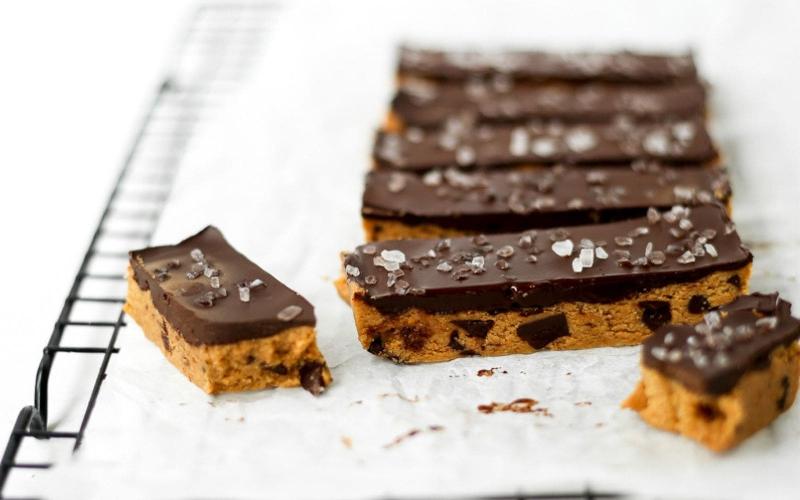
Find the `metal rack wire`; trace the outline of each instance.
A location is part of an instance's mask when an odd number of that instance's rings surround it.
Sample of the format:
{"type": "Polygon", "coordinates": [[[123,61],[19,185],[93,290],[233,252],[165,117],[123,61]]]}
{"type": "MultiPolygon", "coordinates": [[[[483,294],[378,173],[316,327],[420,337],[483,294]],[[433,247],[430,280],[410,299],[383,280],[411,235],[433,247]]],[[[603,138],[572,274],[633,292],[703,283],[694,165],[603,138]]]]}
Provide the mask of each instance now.
{"type": "MultiPolygon", "coordinates": [[[[13,471],[23,469],[48,469],[54,464],[47,462],[21,462],[16,459],[25,439],[50,440],[72,440],[72,451],[81,446],[112,356],[118,353],[117,338],[125,324],[123,289],[128,255],[125,249],[145,246],[149,243],[169,194],[184,152],[198,124],[207,118],[219,102],[244,78],[260,47],[260,39],[266,34],[277,9],[276,4],[257,2],[224,2],[202,3],[192,15],[175,58],[145,113],[101,216],[43,353],[36,376],[34,405],[21,408],[0,461],[0,499],[12,499],[2,494],[13,471]],[[101,356],[100,366],[90,384],[91,392],[81,415],[77,430],[57,430],[50,420],[50,382],[57,355],[101,356]],[[65,346],[63,341],[66,329],[76,327],[108,331],[107,343],[101,347],[65,346]],[[106,315],[89,319],[75,317],[76,306],[88,303],[112,305],[106,315]],[[90,293],[84,290],[88,281],[115,284],[105,293],[90,293]],[[112,266],[95,266],[101,260],[112,261],[112,266]]],[[[582,490],[572,492],[530,495],[522,494],[475,497],[469,500],[596,499],[616,498],[620,495],[582,490]]]]}
{"type": "Polygon", "coordinates": [[[184,151],[196,127],[244,77],[260,46],[260,39],[265,34],[275,10],[274,4],[256,2],[228,3],[201,3],[192,15],[175,57],[147,110],[123,164],[43,353],[36,376],[34,404],[23,408],[18,414],[0,463],[0,499],[12,472],[22,469],[47,469],[54,464],[45,462],[21,462],[16,459],[25,439],[56,440],[73,440],[72,450],[80,448],[112,356],[120,351],[115,344],[120,331],[125,324],[125,316],[121,309],[124,298],[116,285],[114,292],[91,294],[84,291],[88,282],[124,283],[127,254],[124,250],[110,250],[106,248],[132,248],[144,246],[149,242],[169,193],[184,151]],[[90,385],[91,391],[77,429],[56,431],[49,423],[50,383],[57,357],[66,356],[101,356],[100,366],[90,385]],[[65,331],[77,327],[108,331],[107,343],[101,347],[82,347],[63,344],[65,331]],[[90,319],[76,318],[76,307],[86,303],[117,305],[104,315],[90,319]],[[99,261],[111,261],[114,272],[97,271],[99,261]]]}

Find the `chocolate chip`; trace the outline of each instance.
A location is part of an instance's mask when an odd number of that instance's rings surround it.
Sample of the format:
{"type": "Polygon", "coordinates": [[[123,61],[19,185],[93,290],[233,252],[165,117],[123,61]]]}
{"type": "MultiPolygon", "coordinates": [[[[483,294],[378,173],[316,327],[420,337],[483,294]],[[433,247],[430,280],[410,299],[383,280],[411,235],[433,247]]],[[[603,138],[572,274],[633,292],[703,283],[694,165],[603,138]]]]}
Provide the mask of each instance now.
{"type": "Polygon", "coordinates": [[[452,320],[451,323],[465,331],[468,336],[475,338],[485,339],[488,333],[494,325],[494,320],[452,320]]]}
{"type": "Polygon", "coordinates": [[[166,321],[162,319],[161,324],[161,338],[164,348],[168,353],[172,353],[172,347],[169,340],[167,326],[166,321]]]}
{"type": "Polygon", "coordinates": [[[301,385],[303,388],[315,396],[319,395],[325,390],[326,384],[323,376],[325,364],[318,362],[307,362],[302,365],[299,370],[301,385]]]}
{"type": "Polygon", "coordinates": [[[366,351],[370,352],[372,354],[379,356],[383,355],[384,349],[383,340],[379,337],[374,337],[366,351]]]}
{"type": "Polygon", "coordinates": [[[451,333],[449,343],[449,347],[454,350],[460,352],[465,350],[465,346],[460,343],[458,336],[458,331],[454,329],[451,333]]]}
{"type": "Polygon", "coordinates": [[[568,336],[570,332],[565,314],[558,314],[520,325],[517,329],[517,335],[535,349],[542,349],[558,338],[568,336]]]}
{"type": "Polygon", "coordinates": [[[405,327],[401,330],[404,346],[407,348],[414,351],[420,351],[424,346],[429,336],[427,330],[414,327],[405,327]]]}
{"type": "MultiPolygon", "coordinates": [[[[262,363],[261,366],[262,370],[271,372],[275,373],[279,375],[287,375],[289,371],[287,367],[283,363],[279,363],[275,365],[267,365],[266,363],[262,363]]],[[[305,385],[302,386],[305,387],[305,385]]]]}
{"type": "Polygon", "coordinates": [[[706,311],[710,310],[711,306],[706,297],[700,294],[696,294],[690,298],[688,305],[688,311],[693,314],[699,314],[706,311]]]}
{"type": "Polygon", "coordinates": [[[741,289],[741,284],[742,286],[740,275],[736,274],[728,278],[727,282],[737,288],[741,289]]]}
{"type": "Polygon", "coordinates": [[[788,376],[783,376],[781,380],[782,392],[780,397],[777,402],[777,407],[779,411],[785,410],[787,406],[788,396],[790,386],[788,376]]]}
{"type": "Polygon", "coordinates": [[[698,403],[695,409],[698,417],[708,422],[711,422],[725,415],[715,406],[710,404],[704,403],[698,403]]]}
{"type": "Polygon", "coordinates": [[[641,318],[642,322],[652,330],[655,330],[661,326],[670,322],[671,320],[671,314],[670,303],[665,301],[643,301],[638,304],[642,310],[642,314],[641,318]]]}

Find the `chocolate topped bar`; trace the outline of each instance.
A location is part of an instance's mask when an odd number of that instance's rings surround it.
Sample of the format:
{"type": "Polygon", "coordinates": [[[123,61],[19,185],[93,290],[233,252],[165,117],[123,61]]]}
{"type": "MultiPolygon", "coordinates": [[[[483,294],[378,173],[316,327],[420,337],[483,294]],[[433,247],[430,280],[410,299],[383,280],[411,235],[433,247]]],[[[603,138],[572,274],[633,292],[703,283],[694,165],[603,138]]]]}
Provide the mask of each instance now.
{"type": "Polygon", "coordinates": [[[649,162],[634,162],[633,166],[584,168],[562,167],[516,170],[462,171],[456,169],[432,170],[422,175],[415,172],[376,170],[368,173],[363,197],[362,216],[366,219],[399,221],[407,225],[433,224],[443,228],[489,233],[520,231],[531,228],[544,228],[611,221],[644,216],[649,207],[665,209],[677,204],[727,203],[732,193],[724,169],[696,167],[672,168],[649,162]]]}
{"type": "Polygon", "coordinates": [[[720,394],[730,391],[744,374],[750,370],[769,365],[769,356],[772,350],[783,345],[788,345],[800,338],[800,320],[791,317],[791,304],[779,298],[777,294],[756,294],[741,297],[729,304],[705,314],[704,321],[695,325],[667,325],[660,328],[645,343],[643,349],[643,364],[677,380],[690,389],[698,392],[720,394]]]}
{"type": "Polygon", "coordinates": [[[216,227],[208,227],[175,245],[159,246],[130,252],[133,277],[141,290],[150,290],[154,305],[164,318],[192,345],[225,344],[268,337],[297,326],[313,326],[315,322],[314,310],[310,303],[235,250],[216,227]]]}
{"type": "Polygon", "coordinates": [[[691,55],[661,55],[626,52],[608,53],[553,53],[530,51],[479,52],[465,51],[443,51],[401,47],[398,72],[401,76],[410,75],[442,80],[463,80],[475,76],[501,76],[534,81],[590,81],[657,83],[697,79],[697,71],[691,55]]]}
{"type": "Polygon", "coordinates": [[[609,124],[566,125],[557,121],[531,123],[525,126],[495,125],[474,126],[462,119],[450,119],[442,130],[430,131],[414,128],[401,132],[378,132],[373,154],[376,167],[411,170],[425,170],[441,167],[456,166],[460,168],[490,168],[529,165],[577,164],[581,165],[626,164],[638,159],[657,160],[666,163],[709,163],[718,156],[702,120],[696,119],[655,123],[635,123],[629,120],[619,120],[609,124]]]}
{"type": "Polygon", "coordinates": [[[436,240],[409,240],[387,241],[361,246],[344,258],[345,270],[349,280],[363,290],[355,292],[354,299],[364,301],[384,313],[400,312],[414,307],[433,312],[448,312],[464,310],[533,310],[563,301],[611,302],[635,293],[664,285],[697,280],[716,271],[745,268],[753,257],[742,245],[733,225],[722,208],[715,204],[690,208],[677,206],[662,215],[653,210],[649,217],[613,223],[519,233],[436,240]]]}
{"type": "Polygon", "coordinates": [[[620,115],[628,116],[638,121],[672,118],[702,117],[705,113],[705,88],[697,80],[665,85],[591,83],[581,84],[542,84],[536,85],[516,84],[508,80],[474,78],[464,82],[440,83],[417,79],[403,82],[392,101],[391,110],[404,126],[431,128],[441,125],[450,117],[468,115],[478,123],[518,123],[533,119],[558,119],[568,122],[595,122],[610,121],[620,115]]]}

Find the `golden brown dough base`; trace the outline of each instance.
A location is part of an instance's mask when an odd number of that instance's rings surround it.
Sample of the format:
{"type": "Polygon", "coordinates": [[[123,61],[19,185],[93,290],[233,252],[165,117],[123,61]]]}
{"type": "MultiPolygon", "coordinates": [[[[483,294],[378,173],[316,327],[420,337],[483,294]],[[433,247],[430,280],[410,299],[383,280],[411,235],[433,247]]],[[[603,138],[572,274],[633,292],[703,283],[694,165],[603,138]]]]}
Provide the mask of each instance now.
{"type": "Polygon", "coordinates": [[[715,272],[697,281],[670,285],[653,289],[612,303],[564,302],[544,308],[539,313],[526,315],[518,311],[503,312],[495,314],[479,310],[437,314],[414,308],[395,314],[384,314],[363,300],[364,290],[349,281],[351,303],[360,342],[369,351],[401,363],[419,363],[445,361],[468,355],[491,356],[528,353],[543,349],[559,350],[632,345],[641,343],[652,331],[644,322],[645,309],[639,304],[648,301],[662,301],[670,306],[671,322],[692,323],[702,320],[702,313],[694,314],[688,311],[689,300],[695,295],[703,295],[712,307],[728,303],[747,290],[750,268],[750,264],[738,270],[715,272]],[[564,314],[570,334],[558,338],[537,349],[516,332],[520,326],[560,314],[564,314]],[[484,338],[470,336],[467,331],[451,322],[461,320],[494,321],[484,338]],[[735,275],[739,277],[740,287],[728,281],[735,275]]]}
{"type": "Polygon", "coordinates": [[[181,334],[155,308],[149,291],[141,290],[129,271],[128,282],[128,296],[123,310],[134,319],[151,341],[158,346],[166,358],[195,384],[209,394],[262,389],[272,387],[295,387],[301,385],[300,369],[306,363],[319,363],[323,365],[322,376],[326,386],[333,380],[323,357],[317,347],[314,328],[309,326],[293,327],[273,336],[219,345],[193,345],[186,342],[181,334]]]}
{"type": "Polygon", "coordinates": [[[704,394],[695,392],[655,370],[642,366],[642,379],[622,407],[636,410],[644,420],[655,427],[684,435],[718,452],[730,449],[770,423],[793,404],[798,390],[798,381],[800,377],[800,349],[796,342],[789,346],[781,346],[771,353],[769,366],[763,369],[748,371],[731,391],[723,395],[704,394]]]}
{"type": "Polygon", "coordinates": [[[475,234],[475,232],[448,228],[433,224],[409,225],[397,220],[379,219],[372,219],[364,217],[362,220],[365,236],[367,242],[374,242],[388,240],[411,239],[428,239],[452,237],[475,234]]]}

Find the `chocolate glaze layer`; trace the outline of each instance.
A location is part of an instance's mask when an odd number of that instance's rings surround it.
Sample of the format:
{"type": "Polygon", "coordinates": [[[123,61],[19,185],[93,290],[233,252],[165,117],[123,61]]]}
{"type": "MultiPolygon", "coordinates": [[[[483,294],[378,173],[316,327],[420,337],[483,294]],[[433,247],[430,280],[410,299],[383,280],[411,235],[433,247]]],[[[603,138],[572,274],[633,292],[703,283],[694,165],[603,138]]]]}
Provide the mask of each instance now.
{"type": "Polygon", "coordinates": [[[442,131],[428,131],[412,129],[397,133],[380,131],[377,135],[373,155],[377,167],[412,170],[425,170],[439,167],[484,168],[523,165],[551,165],[559,163],[588,165],[609,164],[627,164],[636,159],[657,160],[666,163],[701,163],[713,161],[718,156],[702,119],[690,119],[681,121],[666,120],[659,123],[635,123],[628,120],[618,120],[613,123],[566,125],[560,122],[533,122],[525,126],[495,125],[474,126],[463,120],[449,120],[442,131]]]}
{"type": "Polygon", "coordinates": [[[457,83],[437,83],[424,80],[403,81],[392,101],[390,110],[407,126],[432,128],[440,125],[451,117],[467,115],[479,123],[517,123],[532,119],[558,119],[568,122],[596,122],[609,121],[620,115],[630,116],[638,121],[655,119],[700,117],[705,114],[705,89],[699,81],[691,81],[659,85],[590,83],[582,84],[540,84],[536,85],[504,83],[479,78],[457,83]]]}
{"type": "Polygon", "coordinates": [[[268,337],[294,327],[315,325],[314,309],[310,303],[235,250],[216,227],[210,226],[177,244],[147,248],[130,252],[130,264],[137,283],[142,290],[149,290],[156,308],[184,338],[191,345],[234,343],[238,341],[268,337]],[[202,274],[194,279],[186,277],[196,262],[189,254],[195,249],[200,249],[208,265],[219,272],[220,288],[212,288],[210,279],[202,274]],[[241,302],[237,284],[244,282],[250,283],[258,278],[264,284],[250,288],[250,302],[241,302]],[[288,320],[279,319],[279,314],[291,305],[301,308],[299,314],[288,320]],[[209,292],[215,294],[215,299],[208,301],[204,299],[209,292]],[[220,296],[220,289],[226,289],[226,296],[220,296]],[[176,259],[180,262],[177,266],[172,262],[176,259]]]}
{"type": "Polygon", "coordinates": [[[545,228],[613,221],[644,216],[649,206],[665,209],[677,204],[727,203],[731,193],[725,170],[720,168],[688,167],[677,169],[652,163],[638,163],[627,167],[568,168],[560,167],[506,171],[496,170],[467,172],[451,169],[423,174],[375,169],[368,173],[362,202],[362,217],[376,220],[397,220],[409,225],[429,224],[481,233],[513,232],[533,228],[545,228]]]}
{"type": "MultiPolygon", "coordinates": [[[[752,255],[743,246],[724,210],[716,205],[704,205],[688,210],[679,207],[653,224],[644,218],[613,223],[520,233],[435,240],[410,240],[386,241],[360,246],[345,258],[345,273],[364,291],[354,296],[385,313],[395,313],[414,308],[443,313],[468,310],[506,311],[511,310],[533,311],[563,301],[612,302],[639,292],[668,284],[695,281],[716,271],[742,269],[752,261],[752,255]],[[594,250],[592,266],[575,273],[573,266],[585,238],[604,250],[594,250]],[[574,248],[569,256],[558,256],[553,247],[553,238],[569,238],[574,248]],[[398,274],[387,261],[401,259],[398,274]],[[630,252],[628,258],[618,252],[630,252]]],[[[568,245],[562,241],[556,248],[568,245]]]]}
{"type": "Polygon", "coordinates": [[[800,320],[791,317],[791,304],[779,298],[777,293],[767,294],[755,294],[741,297],[715,311],[706,313],[704,321],[696,325],[665,325],[645,341],[642,352],[643,364],[664,374],[696,392],[715,394],[724,394],[730,391],[748,371],[768,368],[770,353],[778,347],[790,344],[800,338],[800,320]]]}
{"type": "Polygon", "coordinates": [[[696,79],[697,71],[691,55],[674,56],[626,52],[608,53],[554,53],[527,51],[481,52],[460,52],[401,47],[398,68],[399,75],[411,75],[442,80],[463,80],[476,75],[483,76],[500,75],[534,81],[584,81],[588,80],[618,82],[656,83],[696,79]]]}

